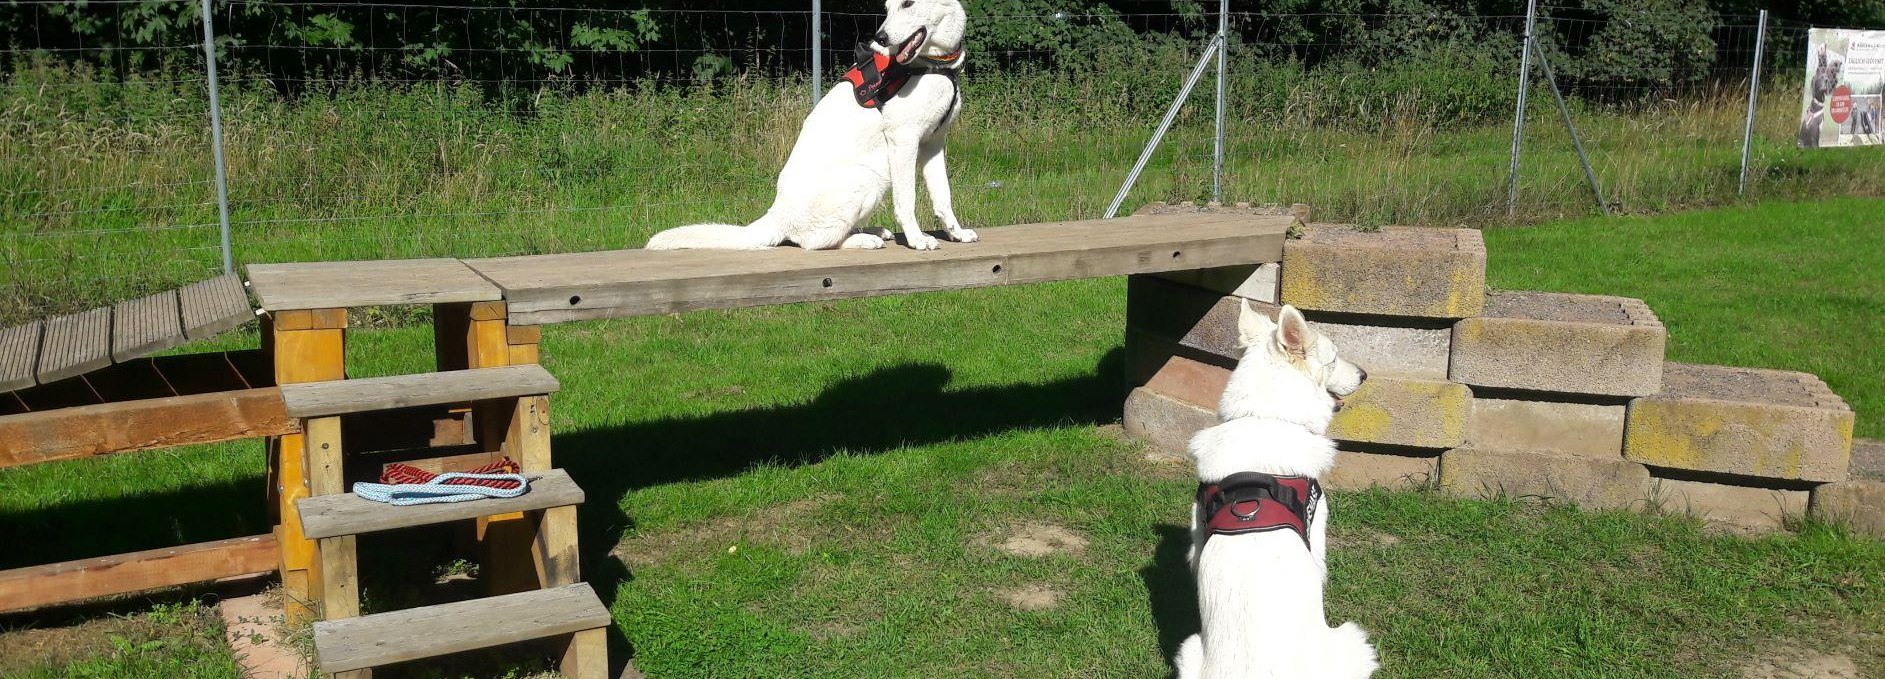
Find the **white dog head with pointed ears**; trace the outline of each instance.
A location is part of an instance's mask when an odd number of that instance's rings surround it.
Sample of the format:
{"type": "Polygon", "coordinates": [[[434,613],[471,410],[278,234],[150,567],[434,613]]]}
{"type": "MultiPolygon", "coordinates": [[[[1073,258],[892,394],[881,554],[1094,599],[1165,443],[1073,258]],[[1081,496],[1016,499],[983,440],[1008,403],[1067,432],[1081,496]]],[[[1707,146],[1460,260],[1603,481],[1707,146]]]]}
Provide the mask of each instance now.
{"type": "Polygon", "coordinates": [[[892,57],[897,63],[907,63],[920,57],[943,57],[957,52],[961,47],[966,29],[966,13],[957,0],[886,0],[887,17],[871,41],[871,48],[882,54],[892,57]]]}
{"type": "Polygon", "coordinates": [[[1350,395],[1366,380],[1366,372],[1341,357],[1332,341],[1313,329],[1299,311],[1290,305],[1282,306],[1275,321],[1246,301],[1238,322],[1239,344],[1245,352],[1232,376],[1220,403],[1219,418],[1223,420],[1254,416],[1280,419],[1303,425],[1318,435],[1325,433],[1334,412],[1340,409],[1343,397],[1350,395]]]}

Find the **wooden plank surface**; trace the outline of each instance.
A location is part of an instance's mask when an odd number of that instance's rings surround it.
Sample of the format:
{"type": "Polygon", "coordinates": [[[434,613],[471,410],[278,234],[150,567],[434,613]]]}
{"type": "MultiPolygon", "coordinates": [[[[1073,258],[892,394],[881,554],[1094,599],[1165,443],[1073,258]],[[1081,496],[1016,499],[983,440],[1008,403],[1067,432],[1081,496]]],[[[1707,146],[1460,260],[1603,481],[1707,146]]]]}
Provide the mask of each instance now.
{"type": "Polygon", "coordinates": [[[314,417],[554,393],[560,386],[555,377],[537,364],[384,377],[284,385],[281,389],[288,414],[294,417],[314,417]]]}
{"type": "Polygon", "coordinates": [[[0,571],[0,613],[38,608],[51,605],[235,577],[264,574],[276,570],[277,548],[273,535],[259,535],[75,561],[0,571]]]}
{"type": "Polygon", "coordinates": [[[252,288],[262,307],[271,311],[389,305],[493,301],[503,299],[498,289],[457,259],[425,259],[269,264],[254,264],[247,267],[252,288]]]}
{"type": "Polygon", "coordinates": [[[242,325],[255,316],[240,278],[233,273],[184,287],[177,292],[184,335],[192,341],[205,339],[242,325]]]}
{"type": "Polygon", "coordinates": [[[78,375],[111,365],[110,348],[111,308],[101,308],[52,318],[46,321],[37,368],[37,380],[43,384],[78,375]]]}
{"type": "Polygon", "coordinates": [[[298,422],[286,414],[279,391],[273,387],[139,400],[16,414],[0,417],[0,468],[97,455],[287,434],[299,431],[298,422]]]}
{"type": "Polygon", "coordinates": [[[122,362],[149,355],[181,344],[185,341],[179,309],[178,294],[175,290],[118,303],[112,311],[111,355],[113,362],[122,362]]]}
{"type": "Polygon", "coordinates": [[[504,513],[530,511],[580,504],[584,499],[583,491],[560,469],[524,475],[531,480],[528,492],[516,498],[495,498],[456,503],[404,506],[395,506],[363,499],[351,494],[317,496],[300,499],[296,502],[305,535],[313,539],[369,533],[407,527],[430,525],[504,513]]]}
{"type": "Polygon", "coordinates": [[[587,583],[390,612],[349,619],[317,622],[313,628],[318,669],[328,673],[373,667],[603,628],[613,623],[611,616],[587,583]]]}
{"type": "Polygon", "coordinates": [[[831,299],[1261,263],[1279,259],[1284,235],[1294,218],[1283,216],[1188,214],[1034,224],[980,230],[982,242],[970,244],[944,243],[941,250],[917,251],[894,245],[882,250],[804,251],[793,247],[761,251],[662,251],[630,250],[469,260],[465,263],[502,288],[510,310],[509,323],[520,325],[831,299]]]}
{"type": "Polygon", "coordinates": [[[12,391],[34,386],[39,348],[43,323],[36,320],[26,324],[0,329],[0,392],[12,391]]]}

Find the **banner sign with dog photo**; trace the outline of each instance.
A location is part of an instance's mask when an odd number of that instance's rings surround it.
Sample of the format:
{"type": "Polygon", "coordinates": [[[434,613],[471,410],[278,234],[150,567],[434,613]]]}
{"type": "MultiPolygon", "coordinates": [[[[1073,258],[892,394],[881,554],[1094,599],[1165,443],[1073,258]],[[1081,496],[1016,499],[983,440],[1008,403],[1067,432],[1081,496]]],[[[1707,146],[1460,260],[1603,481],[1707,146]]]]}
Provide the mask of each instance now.
{"type": "Polygon", "coordinates": [[[1799,138],[1799,147],[1806,148],[1859,146],[1885,143],[1885,51],[1885,31],[1874,31],[1814,28],[1810,32],[1799,138]]]}

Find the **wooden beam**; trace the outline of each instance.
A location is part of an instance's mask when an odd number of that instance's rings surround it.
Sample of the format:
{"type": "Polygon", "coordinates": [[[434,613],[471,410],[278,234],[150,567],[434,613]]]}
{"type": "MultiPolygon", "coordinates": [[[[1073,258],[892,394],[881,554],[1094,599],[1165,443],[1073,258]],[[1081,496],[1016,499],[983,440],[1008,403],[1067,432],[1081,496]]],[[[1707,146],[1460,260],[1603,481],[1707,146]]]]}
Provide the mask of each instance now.
{"type": "MultiPolygon", "coordinates": [[[[531,480],[528,492],[513,498],[491,498],[471,502],[394,506],[361,498],[352,494],[322,495],[298,500],[297,507],[307,536],[317,539],[362,534],[466,520],[498,513],[524,512],[581,504],[585,493],[560,469],[546,472],[525,474],[531,480]]],[[[529,559],[527,550],[521,550],[527,563],[529,559]]]]}
{"type": "Polygon", "coordinates": [[[115,306],[112,313],[111,354],[112,361],[120,363],[183,344],[185,338],[180,321],[177,292],[166,291],[158,294],[122,302],[115,306]]]}
{"type": "Polygon", "coordinates": [[[23,325],[0,329],[0,392],[13,391],[30,387],[37,383],[35,379],[43,322],[36,320],[23,325]]]}
{"type": "Polygon", "coordinates": [[[526,365],[476,369],[289,385],[280,387],[288,414],[295,417],[315,417],[554,393],[561,386],[550,373],[537,365],[526,365]]]}
{"type": "Polygon", "coordinates": [[[498,289],[456,259],[406,259],[344,262],[321,262],[249,265],[247,269],[253,290],[262,307],[271,312],[300,309],[339,308],[384,305],[426,304],[492,301],[502,299],[498,289]]]}
{"type": "Polygon", "coordinates": [[[46,321],[37,368],[37,379],[42,384],[51,383],[111,365],[110,349],[111,309],[107,307],[53,318],[46,321]]]}
{"type": "Polygon", "coordinates": [[[286,414],[279,391],[272,387],[239,391],[139,400],[18,414],[0,417],[0,468],[99,455],[294,433],[300,431],[298,423],[286,414]]]}
{"type": "Polygon", "coordinates": [[[588,583],[579,583],[563,587],[408,609],[342,620],[320,622],[314,626],[314,641],[320,671],[327,673],[366,668],[605,628],[614,622],[588,583]]]}
{"type": "Polygon", "coordinates": [[[236,577],[265,574],[276,570],[277,546],[272,535],[259,535],[52,564],[0,571],[0,613],[34,609],[53,605],[236,577]]]}
{"type": "Polygon", "coordinates": [[[470,260],[465,263],[503,289],[512,324],[525,325],[600,318],[787,303],[1263,263],[1280,259],[1283,239],[1293,217],[1213,214],[1161,215],[1016,226],[981,230],[982,242],[968,244],[946,243],[941,250],[916,251],[894,245],[881,251],[847,250],[808,252],[789,247],[760,251],[661,251],[631,250],[470,260]]]}
{"type": "Polygon", "coordinates": [[[232,273],[184,287],[177,292],[183,332],[192,341],[205,339],[242,325],[255,317],[241,279],[232,273]]]}
{"type": "MultiPolygon", "coordinates": [[[[299,433],[279,436],[271,450],[270,472],[279,523],[277,528],[284,598],[284,613],[291,628],[314,618],[323,583],[315,544],[304,536],[294,502],[309,496],[307,438],[299,433]]],[[[346,309],[319,309],[270,315],[265,337],[273,361],[275,384],[287,385],[344,379],[346,309]]]]}

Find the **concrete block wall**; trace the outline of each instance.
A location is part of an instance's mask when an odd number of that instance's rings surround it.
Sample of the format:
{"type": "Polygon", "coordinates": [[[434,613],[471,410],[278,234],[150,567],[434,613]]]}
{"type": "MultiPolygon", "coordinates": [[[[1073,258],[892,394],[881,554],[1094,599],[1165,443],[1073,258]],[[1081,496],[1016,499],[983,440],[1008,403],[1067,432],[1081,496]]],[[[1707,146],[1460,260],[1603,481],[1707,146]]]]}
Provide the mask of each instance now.
{"type": "Polygon", "coordinates": [[[1334,489],[1428,487],[1466,497],[1532,497],[1596,508],[1684,513],[1743,531],[1775,530],[1808,512],[1885,538],[1885,445],[1860,457],[1879,468],[1875,476],[1851,475],[1853,413],[1819,378],[1802,373],[1665,362],[1666,329],[1640,299],[1550,292],[1486,291],[1484,244],[1475,230],[1405,227],[1364,230],[1334,224],[1303,224],[1301,236],[1285,243],[1282,261],[1255,266],[1132,277],[1128,295],[1126,428],[1166,454],[1181,456],[1191,434],[1216,422],[1216,403],[1237,360],[1236,321],[1247,308],[1273,316],[1283,302],[1294,305],[1351,360],[1368,370],[1370,379],[1337,414],[1329,432],[1341,451],[1327,483],[1334,489]]]}

